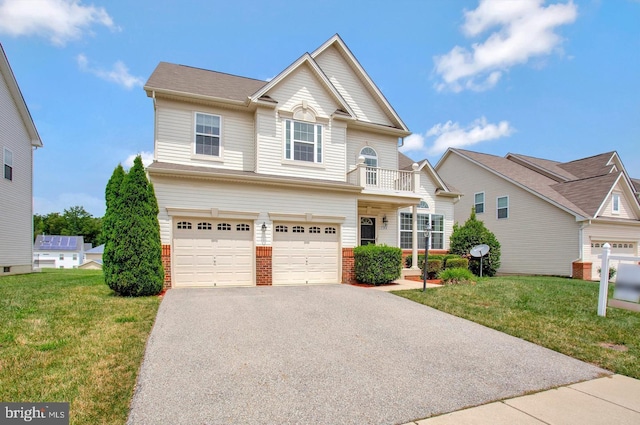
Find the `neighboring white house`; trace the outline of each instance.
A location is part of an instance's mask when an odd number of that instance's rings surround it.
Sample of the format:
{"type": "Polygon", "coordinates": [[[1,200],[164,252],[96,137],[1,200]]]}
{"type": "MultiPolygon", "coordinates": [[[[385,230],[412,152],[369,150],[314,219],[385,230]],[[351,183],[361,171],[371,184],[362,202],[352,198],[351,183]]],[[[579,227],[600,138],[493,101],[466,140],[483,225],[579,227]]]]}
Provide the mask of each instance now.
{"type": "Polygon", "coordinates": [[[204,286],[325,283],[350,282],[354,280],[353,247],[370,243],[408,247],[407,253],[417,252],[421,238],[417,229],[424,224],[424,216],[408,216],[404,213],[432,214],[438,236],[433,238],[433,248],[447,249],[457,194],[448,188],[426,161],[415,164],[398,153],[399,141],[411,133],[339,36],[335,35],[312,53],[306,53],[268,82],[164,62],[159,64],[144,87],[148,96],[152,98],[155,112],[154,162],[147,169],[157,197],[167,286],[204,286]]]}
{"type": "Polygon", "coordinates": [[[9,274],[28,273],[32,271],[33,213],[32,208],[33,164],[33,150],[43,145],[1,44],[0,45],[0,159],[2,163],[2,173],[0,180],[0,276],[9,274]]]}
{"type": "Polygon", "coordinates": [[[640,255],[640,204],[637,197],[637,180],[630,179],[616,151],[563,163],[511,153],[501,157],[458,149],[448,149],[435,167],[442,177],[464,193],[462,200],[456,205],[455,220],[461,224],[468,218],[473,206],[478,217],[496,236],[501,245],[501,273],[536,274],[570,276],[587,279],[598,279],[598,257],[605,242],[611,243],[613,254],[635,256],[640,255]]]}
{"type": "Polygon", "coordinates": [[[85,252],[84,249],[84,241],[82,236],[37,235],[33,250],[33,263],[36,268],[78,268],[84,261],[85,252]]]}

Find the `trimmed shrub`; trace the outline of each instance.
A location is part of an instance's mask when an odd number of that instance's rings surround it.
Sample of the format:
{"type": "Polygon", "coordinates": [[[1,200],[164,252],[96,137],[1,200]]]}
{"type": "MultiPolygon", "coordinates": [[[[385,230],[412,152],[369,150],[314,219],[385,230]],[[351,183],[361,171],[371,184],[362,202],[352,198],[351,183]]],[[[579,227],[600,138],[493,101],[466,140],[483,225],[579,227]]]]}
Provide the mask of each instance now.
{"type": "MultiPolygon", "coordinates": [[[[475,246],[481,244],[487,244],[490,248],[490,252],[482,259],[483,276],[494,276],[497,270],[500,266],[500,244],[493,233],[487,229],[482,221],[476,218],[475,210],[473,207],[470,217],[463,226],[459,226],[456,222],[453,227],[453,231],[450,238],[450,251],[455,254],[468,257],[471,249],[475,246]]],[[[480,259],[472,258],[469,264],[469,268],[475,275],[480,275],[480,259]]]]}
{"type": "MultiPolygon", "coordinates": [[[[457,259],[462,258],[458,255],[454,254],[429,254],[429,259],[437,259],[442,261],[444,267],[446,267],[447,261],[450,259],[457,259]]],[[[418,266],[421,270],[424,265],[424,254],[418,254],[418,266]]],[[[412,265],[412,255],[408,255],[405,259],[405,267],[410,268],[412,265]]]]}
{"type": "Polygon", "coordinates": [[[445,284],[457,284],[474,282],[475,276],[466,268],[449,268],[440,272],[438,276],[443,282],[445,284]]]}
{"type": "Polygon", "coordinates": [[[374,245],[373,244],[360,246],[354,248],[355,273],[356,279],[360,282],[377,285],[389,283],[397,279],[401,276],[402,257],[402,249],[395,247],[391,247],[384,245],[374,245]]]}
{"type": "MultiPolygon", "coordinates": [[[[438,274],[442,271],[443,267],[443,259],[433,258],[432,259],[430,255],[427,262],[428,272],[427,279],[432,280],[437,278],[438,274]]],[[[424,268],[422,268],[422,272],[421,277],[424,278],[424,268]]],[[[423,267],[424,265],[424,259],[423,261],[423,267]]]]}
{"type": "Polygon", "coordinates": [[[469,260],[465,258],[458,257],[456,258],[450,258],[446,261],[444,269],[460,268],[463,268],[468,269],[469,265],[469,260]]]}

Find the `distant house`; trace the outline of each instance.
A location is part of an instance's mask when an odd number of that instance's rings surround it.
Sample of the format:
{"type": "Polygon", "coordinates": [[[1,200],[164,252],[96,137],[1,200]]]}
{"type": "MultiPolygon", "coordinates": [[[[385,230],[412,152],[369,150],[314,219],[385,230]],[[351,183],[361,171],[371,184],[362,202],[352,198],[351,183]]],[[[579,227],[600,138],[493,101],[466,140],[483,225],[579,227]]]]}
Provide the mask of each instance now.
{"type": "Polygon", "coordinates": [[[32,220],[33,150],[43,145],[1,44],[0,45],[0,158],[2,165],[0,184],[0,276],[9,274],[28,273],[32,271],[32,220]]]}
{"type": "Polygon", "coordinates": [[[85,258],[83,263],[78,268],[85,269],[102,269],[102,258],[104,250],[104,244],[98,246],[91,249],[85,251],[85,258]]]}
{"type": "Polygon", "coordinates": [[[33,263],[36,268],[78,268],[84,261],[84,241],[82,236],[67,236],[45,235],[37,235],[33,250],[33,263]]]}
{"type": "Polygon", "coordinates": [[[473,206],[477,215],[496,236],[502,246],[501,273],[536,274],[571,276],[588,280],[598,278],[598,256],[602,251],[603,244],[609,242],[615,255],[639,256],[640,238],[640,204],[637,196],[640,181],[629,177],[618,154],[611,152],[564,163],[511,153],[501,157],[458,149],[448,149],[436,166],[437,173],[465,194],[455,209],[455,220],[462,224],[468,217],[473,206]]]}

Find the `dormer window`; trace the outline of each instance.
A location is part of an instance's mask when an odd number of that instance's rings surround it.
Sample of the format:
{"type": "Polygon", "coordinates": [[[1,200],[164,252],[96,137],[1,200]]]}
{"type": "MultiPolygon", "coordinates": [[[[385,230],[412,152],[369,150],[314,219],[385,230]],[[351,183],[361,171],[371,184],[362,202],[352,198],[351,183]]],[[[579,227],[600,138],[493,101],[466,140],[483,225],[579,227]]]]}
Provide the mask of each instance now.
{"type": "Polygon", "coordinates": [[[285,120],[285,159],[289,160],[302,161],[314,163],[322,163],[323,148],[322,144],[323,126],[320,124],[309,123],[291,120],[285,120]]]}
{"type": "Polygon", "coordinates": [[[219,157],[221,150],[220,130],[221,126],[221,116],[202,113],[195,113],[195,154],[219,157]]]}

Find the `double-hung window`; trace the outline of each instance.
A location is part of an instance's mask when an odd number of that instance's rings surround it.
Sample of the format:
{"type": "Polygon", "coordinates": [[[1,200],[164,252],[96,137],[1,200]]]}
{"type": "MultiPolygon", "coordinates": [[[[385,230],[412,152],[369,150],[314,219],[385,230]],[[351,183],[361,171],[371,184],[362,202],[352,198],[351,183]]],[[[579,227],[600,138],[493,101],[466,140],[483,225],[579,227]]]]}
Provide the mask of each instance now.
{"type": "Polygon", "coordinates": [[[8,180],[13,180],[13,156],[11,151],[5,148],[3,153],[4,173],[4,178],[8,180]]]}
{"type": "Polygon", "coordinates": [[[322,163],[323,149],[322,137],[323,135],[323,125],[290,120],[285,120],[285,159],[290,160],[302,161],[316,163],[322,163]]]}
{"type": "MultiPolygon", "coordinates": [[[[430,244],[430,249],[444,249],[444,216],[437,214],[423,214],[419,213],[417,217],[418,225],[418,230],[417,234],[418,242],[418,249],[424,249],[425,245],[425,230],[429,222],[431,222],[431,232],[429,240],[430,244]]],[[[400,247],[403,249],[412,249],[412,213],[403,213],[400,214],[400,247]]]]}
{"type": "Polygon", "coordinates": [[[485,197],[485,193],[483,192],[479,192],[481,193],[475,193],[474,196],[474,205],[476,214],[479,214],[484,212],[485,197]]]}
{"type": "Polygon", "coordinates": [[[508,196],[504,196],[502,197],[498,197],[497,200],[497,218],[500,219],[504,219],[508,218],[509,214],[509,200],[508,196]]]}
{"type": "Polygon", "coordinates": [[[195,154],[199,155],[220,156],[221,146],[220,132],[221,124],[221,116],[202,113],[196,113],[195,124],[195,154]]]}

